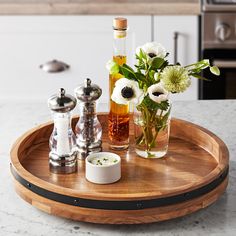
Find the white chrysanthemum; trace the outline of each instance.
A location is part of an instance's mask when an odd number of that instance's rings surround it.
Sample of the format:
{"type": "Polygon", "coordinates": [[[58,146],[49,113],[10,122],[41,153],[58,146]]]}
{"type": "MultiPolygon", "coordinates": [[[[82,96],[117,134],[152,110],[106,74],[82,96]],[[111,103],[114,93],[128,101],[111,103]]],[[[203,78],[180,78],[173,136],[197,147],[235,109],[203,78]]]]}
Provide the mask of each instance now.
{"type": "Polygon", "coordinates": [[[151,99],[155,102],[158,103],[162,103],[160,102],[168,100],[168,96],[169,94],[163,87],[159,82],[158,84],[154,84],[149,87],[148,90],[148,94],[150,98],[151,99]]]}
{"type": "Polygon", "coordinates": [[[160,77],[161,82],[166,90],[173,93],[178,93],[183,92],[190,86],[191,82],[191,81],[188,74],[188,70],[183,67],[177,65],[175,66],[168,66],[165,68],[164,69],[161,74],[160,77]]]}
{"type": "Polygon", "coordinates": [[[136,105],[141,103],[143,99],[144,95],[144,94],[143,90],[139,89],[139,87],[138,82],[124,78],[122,78],[117,81],[116,81],[111,98],[115,103],[126,105],[131,102],[132,103],[136,104],[136,105]]]}
{"type": "Polygon", "coordinates": [[[149,42],[147,43],[142,46],[137,48],[136,50],[136,54],[139,55],[140,55],[140,49],[151,58],[156,57],[164,58],[166,55],[166,50],[160,43],[154,42],[149,42]]]}

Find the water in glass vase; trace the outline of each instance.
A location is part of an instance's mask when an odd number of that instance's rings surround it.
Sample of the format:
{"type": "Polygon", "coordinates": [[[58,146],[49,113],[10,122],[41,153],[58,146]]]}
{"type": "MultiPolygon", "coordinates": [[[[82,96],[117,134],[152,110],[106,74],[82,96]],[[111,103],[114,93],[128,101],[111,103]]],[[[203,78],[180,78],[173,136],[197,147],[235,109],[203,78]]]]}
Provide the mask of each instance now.
{"type": "MultiPolygon", "coordinates": [[[[153,122],[148,124],[145,123],[141,114],[135,114],[134,117],[134,123],[135,145],[135,150],[138,155],[145,158],[160,158],[166,155],[166,154],[168,150],[169,139],[170,125],[170,120],[169,116],[165,123],[162,123],[158,124],[157,122],[153,122]]],[[[157,118],[161,120],[160,116],[156,116],[157,118]]]]}

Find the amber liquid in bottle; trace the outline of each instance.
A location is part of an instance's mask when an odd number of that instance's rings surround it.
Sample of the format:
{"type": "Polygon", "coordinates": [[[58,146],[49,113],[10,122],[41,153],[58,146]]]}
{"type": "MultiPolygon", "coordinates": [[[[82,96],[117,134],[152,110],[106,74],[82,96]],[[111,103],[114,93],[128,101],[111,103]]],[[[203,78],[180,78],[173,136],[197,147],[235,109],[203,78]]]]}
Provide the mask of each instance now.
{"type": "MultiPolygon", "coordinates": [[[[108,120],[108,128],[109,142],[110,146],[112,149],[121,150],[128,148],[129,144],[129,107],[128,105],[124,105],[118,104],[111,100],[111,97],[115,84],[116,81],[123,77],[120,73],[113,75],[109,75],[109,81],[110,103],[110,108],[108,120]]],[[[113,58],[113,60],[117,62],[120,66],[127,62],[126,61],[125,50],[125,40],[126,32],[123,31],[121,32],[114,31],[114,36],[115,36],[114,40],[115,42],[114,46],[115,52],[113,58]],[[116,36],[118,33],[118,37],[116,36]]]]}
{"type": "MultiPolygon", "coordinates": [[[[108,131],[110,142],[110,147],[113,149],[125,149],[128,147],[129,143],[129,107],[128,105],[124,105],[118,104],[113,101],[110,99],[110,109],[108,121],[109,122],[108,126],[109,130],[108,131]]],[[[110,94],[110,98],[115,85],[115,82],[121,78],[123,76],[119,74],[114,74],[116,75],[111,75],[109,76],[110,94]]],[[[115,61],[119,64],[121,65],[125,63],[126,63],[126,56],[114,56],[113,59],[115,61]]]]}
{"type": "MultiPolygon", "coordinates": [[[[121,150],[126,149],[129,145],[129,105],[124,105],[118,104],[111,100],[111,97],[116,81],[123,77],[121,74],[118,73],[114,75],[109,75],[109,81],[110,103],[110,107],[108,119],[108,128],[109,144],[111,149],[121,150]]],[[[126,39],[127,19],[123,18],[116,18],[113,20],[114,38],[114,49],[113,60],[117,62],[119,65],[123,65],[126,61],[125,43],[126,39]]]]}

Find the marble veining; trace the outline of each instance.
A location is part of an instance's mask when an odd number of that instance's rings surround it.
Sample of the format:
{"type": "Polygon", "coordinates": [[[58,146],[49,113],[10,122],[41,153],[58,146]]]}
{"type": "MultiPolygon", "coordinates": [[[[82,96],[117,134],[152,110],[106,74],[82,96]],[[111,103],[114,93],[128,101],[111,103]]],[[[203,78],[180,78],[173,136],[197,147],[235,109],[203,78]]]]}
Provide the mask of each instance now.
{"type": "MultiPolygon", "coordinates": [[[[32,103],[4,103],[0,103],[0,171],[0,236],[22,235],[27,236],[41,236],[48,235],[52,236],[89,235],[94,236],[141,235],[145,236],[149,235],[154,236],[165,235],[170,236],[187,235],[185,236],[210,235],[219,236],[226,235],[232,236],[236,235],[236,147],[235,143],[236,137],[236,100],[228,100],[222,101],[217,101],[173,102],[173,117],[181,118],[198,124],[210,130],[220,137],[225,142],[229,149],[230,153],[230,180],[228,188],[225,194],[215,203],[209,207],[200,211],[184,217],[164,222],[142,225],[123,225],[117,226],[113,225],[100,225],[77,222],[49,215],[33,207],[24,201],[15,193],[9,169],[9,164],[10,160],[9,153],[11,147],[16,138],[29,129],[37,125],[50,119],[50,113],[45,103],[34,104],[32,103]]],[[[105,106],[99,105],[98,110],[105,106]]],[[[75,112],[79,111],[75,108],[75,112]]]]}

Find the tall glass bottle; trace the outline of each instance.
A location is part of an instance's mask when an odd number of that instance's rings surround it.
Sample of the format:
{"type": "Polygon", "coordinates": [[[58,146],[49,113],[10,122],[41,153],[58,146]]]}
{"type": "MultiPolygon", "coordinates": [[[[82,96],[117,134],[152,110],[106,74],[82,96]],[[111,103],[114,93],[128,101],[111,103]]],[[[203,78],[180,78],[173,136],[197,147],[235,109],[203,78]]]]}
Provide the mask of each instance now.
{"type": "MultiPolygon", "coordinates": [[[[120,79],[122,75],[118,73],[118,74],[109,75],[109,84],[110,100],[109,113],[108,124],[109,144],[112,149],[120,150],[128,148],[129,144],[129,105],[122,105],[118,104],[111,100],[111,95],[113,91],[116,81],[120,79]]],[[[113,21],[114,39],[114,43],[113,60],[117,62],[120,66],[127,62],[126,61],[126,43],[127,19],[123,18],[115,18],[113,21]]]]}

